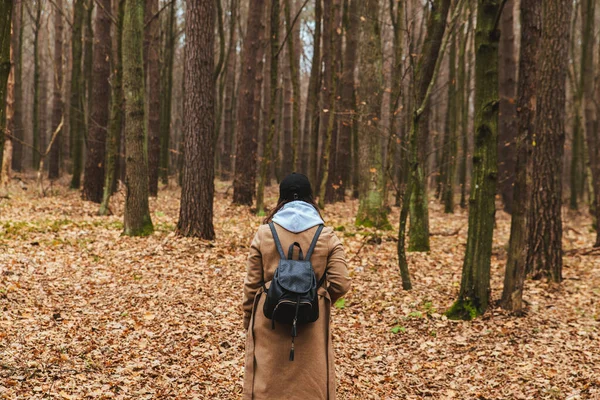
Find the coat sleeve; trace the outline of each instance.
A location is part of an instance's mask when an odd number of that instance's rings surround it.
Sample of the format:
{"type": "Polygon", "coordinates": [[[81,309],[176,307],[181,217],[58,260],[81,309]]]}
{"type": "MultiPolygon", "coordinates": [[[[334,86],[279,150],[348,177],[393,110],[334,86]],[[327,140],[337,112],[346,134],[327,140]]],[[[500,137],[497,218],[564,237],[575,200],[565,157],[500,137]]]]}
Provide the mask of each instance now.
{"type": "Polygon", "coordinates": [[[329,284],[327,289],[331,298],[332,302],[334,302],[346,294],[350,290],[351,279],[348,272],[345,252],[342,244],[338,237],[332,231],[329,243],[329,252],[327,264],[327,281],[329,284]]]}
{"type": "Polygon", "coordinates": [[[251,317],[255,296],[261,286],[262,280],[262,255],[260,251],[260,231],[256,233],[256,234],[252,242],[247,263],[247,273],[244,282],[243,298],[244,326],[244,330],[248,328],[251,317]]]}

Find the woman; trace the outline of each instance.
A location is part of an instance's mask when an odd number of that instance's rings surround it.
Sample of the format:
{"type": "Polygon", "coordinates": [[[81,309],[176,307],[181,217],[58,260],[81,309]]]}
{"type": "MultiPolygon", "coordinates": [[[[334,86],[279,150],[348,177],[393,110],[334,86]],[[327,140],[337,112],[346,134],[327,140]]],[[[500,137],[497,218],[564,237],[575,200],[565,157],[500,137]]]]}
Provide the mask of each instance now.
{"type": "Polygon", "coordinates": [[[319,226],[324,223],[313,199],[311,186],[306,175],[292,173],[280,183],[280,194],[278,204],[260,227],[252,242],[244,286],[243,310],[244,314],[244,327],[247,331],[244,388],[244,399],[269,400],[283,399],[290,400],[335,399],[335,382],[334,357],[330,329],[330,305],[349,291],[350,283],[343,246],[331,228],[323,228],[310,259],[318,282],[325,275],[324,284],[318,288],[319,317],[316,322],[298,326],[297,332],[294,361],[290,361],[290,325],[275,323],[265,317],[263,307],[266,295],[263,288],[262,275],[268,288],[280,260],[280,256],[268,223],[273,222],[283,249],[298,241],[305,255],[319,226]]]}

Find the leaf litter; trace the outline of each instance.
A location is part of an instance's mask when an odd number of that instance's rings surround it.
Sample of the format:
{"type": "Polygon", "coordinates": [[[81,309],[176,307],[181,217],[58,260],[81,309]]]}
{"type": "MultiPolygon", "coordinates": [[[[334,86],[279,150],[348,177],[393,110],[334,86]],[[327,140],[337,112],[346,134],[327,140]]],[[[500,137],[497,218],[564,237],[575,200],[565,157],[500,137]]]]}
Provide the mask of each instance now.
{"type": "MultiPolygon", "coordinates": [[[[246,208],[231,205],[231,183],[217,182],[215,209],[216,240],[211,242],[175,236],[180,194],[176,189],[166,189],[149,201],[156,232],[146,239],[122,236],[123,195],[118,193],[112,203],[113,216],[97,217],[97,205],[82,201],[78,193],[58,187],[52,197],[41,198],[31,192],[14,191],[12,199],[0,201],[0,398],[13,399],[159,399],[241,399],[245,333],[242,326],[241,297],[248,247],[261,219],[246,208]]],[[[449,321],[442,315],[457,296],[467,233],[467,213],[460,209],[448,216],[436,202],[430,202],[431,252],[407,254],[414,290],[402,291],[396,256],[397,231],[377,231],[353,226],[358,203],[354,200],[325,207],[326,223],[335,228],[346,249],[354,288],[332,311],[339,399],[600,399],[600,256],[588,251],[594,239],[589,215],[565,214],[564,282],[558,287],[542,281],[525,281],[526,314],[522,318],[509,315],[494,305],[481,319],[470,322],[449,321]]],[[[511,216],[499,211],[493,245],[491,295],[495,305],[501,294],[511,216]]],[[[267,192],[267,204],[276,202],[275,187],[267,192]]],[[[390,221],[398,229],[398,210],[394,207],[390,221]]]]}

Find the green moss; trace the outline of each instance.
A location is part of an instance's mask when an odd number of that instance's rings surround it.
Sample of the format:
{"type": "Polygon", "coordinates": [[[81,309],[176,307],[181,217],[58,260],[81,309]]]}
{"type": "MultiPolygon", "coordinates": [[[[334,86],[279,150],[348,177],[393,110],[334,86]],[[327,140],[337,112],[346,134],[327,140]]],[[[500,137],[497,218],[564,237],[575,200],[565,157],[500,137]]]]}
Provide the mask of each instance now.
{"type": "Polygon", "coordinates": [[[448,319],[455,320],[464,320],[468,321],[477,318],[482,313],[478,307],[469,299],[463,299],[459,298],[445,313],[448,319]]]}
{"type": "Polygon", "coordinates": [[[154,228],[152,223],[149,217],[148,217],[139,228],[135,229],[131,228],[126,228],[124,232],[123,231],[123,235],[128,236],[132,236],[143,237],[151,235],[154,231],[154,228]]]}

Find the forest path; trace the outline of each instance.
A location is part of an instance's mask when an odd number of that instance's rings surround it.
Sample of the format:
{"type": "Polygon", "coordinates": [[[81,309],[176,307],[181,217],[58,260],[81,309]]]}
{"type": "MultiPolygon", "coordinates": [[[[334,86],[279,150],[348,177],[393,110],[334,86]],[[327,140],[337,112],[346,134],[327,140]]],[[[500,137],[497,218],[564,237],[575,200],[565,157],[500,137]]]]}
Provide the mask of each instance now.
{"type": "MultiPolygon", "coordinates": [[[[248,246],[260,220],[243,207],[232,206],[230,184],[218,182],[215,206],[216,241],[211,243],[173,236],[178,215],[179,191],[165,190],[149,202],[156,233],[146,238],[122,237],[122,193],[115,196],[113,217],[97,217],[97,205],[81,201],[79,193],[60,189],[54,197],[39,198],[31,187],[27,193],[15,188],[12,200],[0,200],[0,398],[129,398],[234,399],[241,398],[244,348],[244,336],[240,304],[248,246]]],[[[560,288],[548,288],[547,283],[527,281],[524,298],[529,305],[526,317],[514,318],[495,308],[472,323],[448,321],[441,314],[452,304],[458,290],[466,237],[467,212],[457,209],[456,215],[445,215],[441,206],[431,202],[431,253],[408,255],[414,291],[402,292],[396,260],[396,231],[377,232],[382,242],[368,240],[374,232],[355,228],[352,221],[358,206],[356,200],[327,207],[325,214],[327,224],[336,228],[346,247],[354,288],[333,313],[333,330],[337,361],[339,399],[475,399],[600,399],[600,256],[566,253],[564,282],[560,288]]],[[[497,301],[501,294],[510,217],[499,211],[492,258],[492,298],[497,301]]],[[[593,242],[590,218],[566,215],[565,250],[589,248],[593,242]]],[[[267,190],[266,205],[277,200],[274,187],[267,190]]],[[[397,230],[398,210],[394,207],[391,223],[397,230]]]]}

